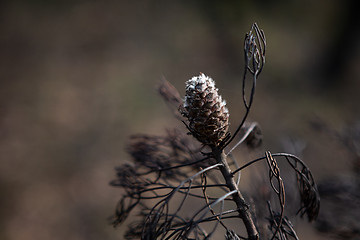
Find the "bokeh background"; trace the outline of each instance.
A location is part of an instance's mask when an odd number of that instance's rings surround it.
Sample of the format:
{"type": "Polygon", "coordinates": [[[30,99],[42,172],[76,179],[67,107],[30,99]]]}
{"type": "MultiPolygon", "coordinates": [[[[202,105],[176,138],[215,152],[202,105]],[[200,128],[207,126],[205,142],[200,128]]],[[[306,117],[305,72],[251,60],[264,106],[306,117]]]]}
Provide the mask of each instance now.
{"type": "MultiPolygon", "coordinates": [[[[329,135],[314,130],[308,123],[314,119],[321,119],[338,132],[360,120],[360,29],[354,0],[340,1],[331,0],[325,1],[298,0],[286,1],[123,1],[16,1],[5,1],[0,2],[0,190],[0,239],[8,240],[51,239],[122,239],[123,227],[114,229],[108,221],[122,192],[107,185],[115,176],[114,167],[129,160],[124,148],[128,136],[135,133],[160,134],[165,128],[184,127],[173,116],[156,92],[156,86],[163,76],[184,93],[184,81],[201,72],[212,77],[229,105],[233,129],[244,112],[241,103],[241,79],[243,68],[243,38],[255,21],[265,32],[267,39],[267,62],[258,83],[255,102],[250,117],[261,125],[264,136],[264,149],[279,152],[286,150],[283,139],[300,139],[307,146],[301,154],[319,182],[338,174],[351,175],[353,153],[329,135]]],[[[328,239],[310,225],[299,221],[297,231],[302,239],[328,239]]]]}

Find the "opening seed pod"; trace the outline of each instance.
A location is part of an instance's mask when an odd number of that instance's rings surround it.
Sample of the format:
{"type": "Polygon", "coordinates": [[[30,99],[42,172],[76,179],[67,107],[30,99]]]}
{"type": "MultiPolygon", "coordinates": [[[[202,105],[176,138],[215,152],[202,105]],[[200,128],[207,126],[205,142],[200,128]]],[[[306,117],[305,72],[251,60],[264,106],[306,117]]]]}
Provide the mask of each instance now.
{"type": "Polygon", "coordinates": [[[187,126],[191,134],[203,144],[211,146],[218,146],[221,142],[227,136],[229,123],[229,112],[226,106],[226,103],[218,93],[218,90],[215,86],[214,80],[201,72],[199,76],[195,76],[186,82],[186,92],[183,107],[181,110],[182,115],[188,119],[188,124],[187,126]]]}

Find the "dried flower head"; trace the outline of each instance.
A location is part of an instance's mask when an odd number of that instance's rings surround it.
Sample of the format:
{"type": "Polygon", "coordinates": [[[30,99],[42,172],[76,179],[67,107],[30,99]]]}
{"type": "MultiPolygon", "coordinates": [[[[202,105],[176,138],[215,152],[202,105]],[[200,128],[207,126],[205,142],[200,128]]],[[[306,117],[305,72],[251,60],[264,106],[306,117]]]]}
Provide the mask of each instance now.
{"type": "Polygon", "coordinates": [[[199,76],[195,76],[186,82],[186,92],[183,107],[181,110],[182,115],[188,119],[188,128],[191,134],[201,142],[206,145],[215,146],[219,145],[226,136],[228,131],[229,119],[229,112],[226,106],[226,103],[218,93],[218,89],[215,87],[215,83],[212,78],[206,76],[202,72],[199,76]]]}

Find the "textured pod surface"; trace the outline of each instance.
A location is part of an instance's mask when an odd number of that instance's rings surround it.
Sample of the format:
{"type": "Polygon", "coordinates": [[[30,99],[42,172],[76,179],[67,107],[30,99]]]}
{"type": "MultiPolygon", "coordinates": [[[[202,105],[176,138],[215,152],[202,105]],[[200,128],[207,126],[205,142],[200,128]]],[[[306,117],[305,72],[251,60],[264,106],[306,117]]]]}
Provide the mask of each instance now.
{"type": "Polygon", "coordinates": [[[228,132],[229,118],[229,114],[226,103],[218,93],[218,90],[215,86],[215,82],[210,77],[200,74],[199,76],[195,76],[186,82],[186,91],[182,113],[188,120],[188,127],[192,135],[198,139],[202,144],[217,146],[224,138],[228,132]]]}

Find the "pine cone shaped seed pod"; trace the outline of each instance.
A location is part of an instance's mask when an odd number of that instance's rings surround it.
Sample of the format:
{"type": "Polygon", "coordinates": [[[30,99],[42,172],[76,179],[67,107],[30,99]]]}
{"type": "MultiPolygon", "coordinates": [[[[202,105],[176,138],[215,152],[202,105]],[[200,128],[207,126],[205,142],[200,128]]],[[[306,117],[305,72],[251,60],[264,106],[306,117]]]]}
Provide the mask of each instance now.
{"type": "Polygon", "coordinates": [[[218,93],[218,90],[215,86],[213,79],[201,73],[199,76],[195,76],[186,82],[186,91],[185,98],[181,114],[189,120],[188,126],[190,133],[202,143],[211,146],[217,146],[226,135],[228,131],[229,114],[226,103],[218,93]]]}

